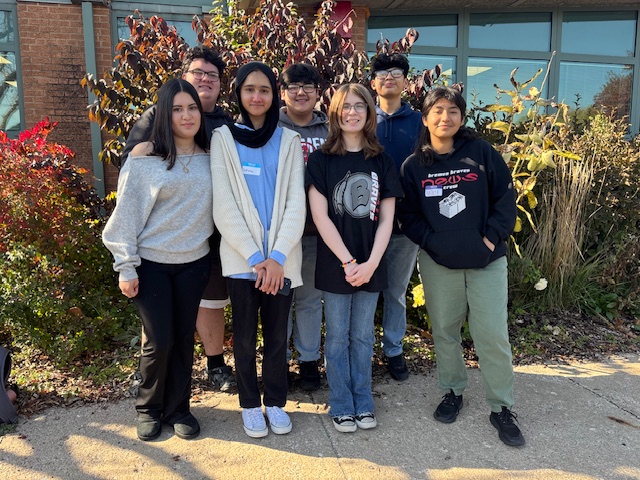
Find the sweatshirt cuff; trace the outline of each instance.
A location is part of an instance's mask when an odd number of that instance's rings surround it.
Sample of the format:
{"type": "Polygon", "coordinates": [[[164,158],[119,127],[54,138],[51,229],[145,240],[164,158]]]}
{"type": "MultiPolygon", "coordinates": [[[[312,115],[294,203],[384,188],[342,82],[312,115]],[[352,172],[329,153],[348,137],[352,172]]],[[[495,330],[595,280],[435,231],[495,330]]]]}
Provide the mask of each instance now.
{"type": "Polygon", "coordinates": [[[279,264],[282,266],[284,266],[286,260],[286,256],[282,253],[276,250],[273,250],[270,255],[270,258],[274,260],[279,264]]]}
{"type": "Polygon", "coordinates": [[[260,251],[258,251],[249,257],[248,262],[249,266],[252,267],[265,260],[264,257],[260,251]]]}
{"type": "Polygon", "coordinates": [[[484,236],[493,244],[497,246],[501,241],[501,240],[498,234],[494,229],[490,228],[485,232],[484,236]]]}
{"type": "Polygon", "coordinates": [[[134,267],[134,269],[128,269],[124,270],[119,273],[119,282],[122,282],[134,280],[138,278],[137,272],[134,267]]]}

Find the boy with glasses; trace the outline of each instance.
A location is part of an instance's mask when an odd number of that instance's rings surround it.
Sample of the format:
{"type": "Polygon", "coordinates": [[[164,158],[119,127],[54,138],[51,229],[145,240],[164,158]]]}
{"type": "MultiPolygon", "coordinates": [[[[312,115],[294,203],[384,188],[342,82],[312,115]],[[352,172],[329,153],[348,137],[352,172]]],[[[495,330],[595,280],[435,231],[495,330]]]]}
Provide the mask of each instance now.
{"type": "MultiPolygon", "coordinates": [[[[293,334],[295,349],[299,352],[300,372],[300,387],[307,391],[317,390],[322,383],[318,367],[320,355],[322,313],[322,292],[315,288],[315,270],[318,232],[308,212],[302,242],[303,253],[302,270],[303,285],[295,289],[288,322],[288,339],[293,334]],[[292,316],[295,309],[295,324],[292,316]]],[[[314,109],[319,99],[321,77],[317,69],[309,64],[292,64],[283,71],[280,80],[282,97],[286,105],[280,109],[279,126],[288,128],[300,134],[305,163],[306,164],[309,154],[316,150],[325,142],[328,132],[326,113],[314,109]]]]}
{"type": "MultiPolygon", "coordinates": [[[[377,136],[385,151],[394,159],[398,172],[403,162],[413,151],[418,139],[422,125],[420,113],[413,110],[409,104],[401,99],[402,93],[408,85],[407,78],[409,63],[405,55],[381,53],[371,60],[371,87],[377,94],[377,136]]],[[[392,236],[385,254],[388,271],[388,287],[383,292],[384,303],[382,324],[383,328],[382,346],[387,360],[387,367],[392,377],[399,382],[408,379],[409,372],[402,352],[404,336],[406,332],[406,291],[417,261],[418,246],[401,233],[396,220],[392,236]]]]}
{"type": "MultiPolygon", "coordinates": [[[[229,304],[226,282],[222,276],[219,252],[220,235],[217,229],[210,239],[212,262],[212,271],[199,308],[196,327],[207,356],[207,376],[215,388],[225,392],[237,386],[231,367],[225,364],[223,353],[225,323],[224,314],[224,307],[229,304]]],[[[197,46],[188,51],[183,58],[183,72],[182,77],[195,87],[203,107],[207,141],[210,142],[213,130],[232,121],[227,113],[216,104],[220,91],[220,76],[224,73],[225,64],[221,57],[211,47],[197,46]]],[[[129,153],[136,145],[149,139],[157,107],[153,105],[142,114],[130,132],[122,156],[122,166],[126,161],[129,153]]]]}

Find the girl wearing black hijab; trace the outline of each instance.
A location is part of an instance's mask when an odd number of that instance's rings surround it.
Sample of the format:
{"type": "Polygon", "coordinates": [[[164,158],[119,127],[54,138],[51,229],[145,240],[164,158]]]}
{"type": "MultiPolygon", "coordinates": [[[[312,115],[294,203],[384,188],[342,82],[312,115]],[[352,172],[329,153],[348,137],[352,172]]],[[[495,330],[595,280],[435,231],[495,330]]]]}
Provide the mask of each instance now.
{"type": "Polygon", "coordinates": [[[241,114],[241,122],[218,128],[213,132],[211,144],[211,169],[213,185],[213,211],[214,221],[222,236],[220,251],[223,273],[227,279],[229,293],[233,308],[234,353],[239,397],[245,433],[252,438],[267,436],[268,430],[262,410],[262,404],[273,434],[285,434],[291,431],[291,420],[282,408],[286,405],[287,385],[287,366],[286,353],[288,312],[291,302],[290,288],[301,285],[301,241],[305,220],[304,161],[299,135],[291,130],[278,126],[280,100],[274,72],[262,62],[251,62],[238,69],[235,92],[241,114]],[[262,324],[263,344],[262,377],[264,392],[262,399],[258,386],[256,362],[257,325],[259,317],[262,324]]]}

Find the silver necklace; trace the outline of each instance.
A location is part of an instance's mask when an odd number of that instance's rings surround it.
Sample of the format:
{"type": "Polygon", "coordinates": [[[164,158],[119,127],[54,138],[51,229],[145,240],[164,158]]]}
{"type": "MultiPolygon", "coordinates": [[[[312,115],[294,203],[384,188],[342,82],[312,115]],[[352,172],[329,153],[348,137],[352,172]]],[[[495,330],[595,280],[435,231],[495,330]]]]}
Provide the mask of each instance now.
{"type": "Polygon", "coordinates": [[[185,174],[189,172],[188,166],[192,159],[195,153],[196,147],[195,143],[189,154],[189,159],[185,162],[184,163],[180,157],[180,155],[187,155],[187,152],[178,152],[177,158],[180,163],[181,163],[183,167],[183,171],[185,174]]]}

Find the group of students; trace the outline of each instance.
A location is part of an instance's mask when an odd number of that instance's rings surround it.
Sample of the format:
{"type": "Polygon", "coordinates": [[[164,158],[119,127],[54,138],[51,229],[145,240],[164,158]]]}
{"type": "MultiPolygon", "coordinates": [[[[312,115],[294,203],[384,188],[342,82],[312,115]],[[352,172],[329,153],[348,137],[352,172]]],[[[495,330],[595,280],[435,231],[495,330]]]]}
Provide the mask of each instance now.
{"type": "Polygon", "coordinates": [[[271,67],[256,61],[240,66],[233,87],[240,115],[234,123],[215,105],[225,64],[215,52],[199,45],[186,54],[182,78],[169,80],[158,92],[157,104],[143,115],[129,137],[118,183],[117,204],[103,232],[103,241],[113,255],[122,293],[134,300],[142,319],[144,333],[140,365],[141,381],[136,402],[138,438],[145,441],[159,437],[163,423],[171,425],[179,438],[194,438],[201,430],[189,407],[195,328],[203,341],[211,380],[222,388],[237,384],[245,434],[254,438],[291,432],[292,422],[285,409],[288,386],[289,338],[299,353],[301,386],[309,391],[320,387],[319,362],[323,308],[326,328],[324,355],[329,392],[329,414],[337,431],[348,432],[376,427],[371,379],[375,313],[380,291],[384,299],[382,344],[391,376],[402,382],[409,374],[401,347],[406,328],[406,290],[417,259],[433,330],[439,386],[446,392],[433,416],[440,422],[454,422],[462,406],[462,394],[467,382],[459,331],[467,317],[480,361],[492,422],[504,443],[517,446],[525,444],[513,413],[513,375],[507,327],[506,240],[514,227],[516,211],[511,175],[501,156],[463,124],[466,106],[460,93],[444,86],[431,90],[420,113],[401,100],[410,64],[402,54],[380,54],[371,61],[371,88],[378,97],[378,106],[367,88],[358,84],[341,85],[333,95],[327,115],[314,109],[320,93],[320,75],[312,65],[293,64],[280,75],[280,86],[271,67]],[[231,301],[236,378],[223,360],[224,320],[221,310],[231,301]],[[258,382],[256,350],[258,322],[262,322],[262,393],[258,382]]]}

